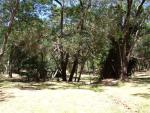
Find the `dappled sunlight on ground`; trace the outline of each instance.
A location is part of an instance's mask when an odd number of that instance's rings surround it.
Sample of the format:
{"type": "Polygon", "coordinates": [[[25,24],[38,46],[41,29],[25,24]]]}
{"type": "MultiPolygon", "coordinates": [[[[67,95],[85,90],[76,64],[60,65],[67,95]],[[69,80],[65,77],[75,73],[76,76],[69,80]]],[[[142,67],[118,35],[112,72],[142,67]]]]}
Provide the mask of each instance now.
{"type": "Polygon", "coordinates": [[[150,81],[150,77],[147,73],[144,75],[137,75],[131,80],[127,83],[123,83],[119,82],[117,86],[106,86],[102,84],[90,84],[85,82],[73,83],[57,82],[53,81],[43,82],[38,83],[32,82],[30,83],[20,82],[16,80],[12,81],[0,80],[0,111],[3,113],[59,113],[150,113],[150,88],[150,84],[146,81],[150,81]]]}
{"type": "Polygon", "coordinates": [[[12,93],[13,91],[13,94],[15,97],[11,99],[7,102],[4,102],[0,103],[1,106],[0,109],[3,113],[11,113],[12,111],[16,113],[62,113],[94,113],[102,113],[111,112],[111,110],[116,111],[113,113],[120,113],[118,112],[123,111],[123,107],[117,107],[106,95],[88,90],[82,89],[63,89],[51,90],[47,89],[39,90],[22,90],[14,88],[14,89],[5,90],[8,92],[6,93],[12,93]]]}

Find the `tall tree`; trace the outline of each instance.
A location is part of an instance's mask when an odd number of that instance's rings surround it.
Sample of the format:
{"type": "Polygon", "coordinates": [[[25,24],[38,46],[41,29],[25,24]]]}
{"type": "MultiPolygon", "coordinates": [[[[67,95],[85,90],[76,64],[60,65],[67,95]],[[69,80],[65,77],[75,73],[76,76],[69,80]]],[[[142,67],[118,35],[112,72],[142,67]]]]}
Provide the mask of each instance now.
{"type": "Polygon", "coordinates": [[[10,17],[9,15],[9,20],[7,22],[8,25],[6,26],[7,28],[5,31],[4,35],[3,33],[4,40],[3,38],[3,42],[0,52],[0,60],[4,54],[6,47],[7,42],[12,29],[14,21],[15,21],[15,17],[17,13],[19,6],[19,0],[12,1],[10,0],[6,2],[7,5],[7,3],[12,7],[9,9],[10,17]]]}
{"type": "MultiPolygon", "coordinates": [[[[132,50],[138,38],[140,37],[141,33],[142,27],[144,23],[147,18],[147,13],[145,16],[145,11],[146,13],[144,6],[143,6],[146,0],[142,0],[136,10],[134,6],[135,4],[133,0],[127,0],[126,2],[127,6],[126,6],[127,8],[123,16],[122,14],[120,19],[119,17],[117,20],[118,24],[120,20],[121,22],[121,26],[120,24],[116,27],[119,31],[115,30],[118,32],[120,32],[121,36],[120,34],[118,41],[112,34],[111,32],[109,35],[110,40],[111,38],[112,44],[112,49],[110,49],[110,51],[103,68],[102,73],[103,77],[106,78],[111,78],[109,77],[117,78],[121,78],[119,79],[124,80],[128,79],[128,75],[127,70],[129,62],[129,61],[131,57],[132,50]]],[[[117,12],[117,10],[123,11],[122,10],[123,6],[121,1],[121,4],[117,4],[115,8],[117,12]]]]}

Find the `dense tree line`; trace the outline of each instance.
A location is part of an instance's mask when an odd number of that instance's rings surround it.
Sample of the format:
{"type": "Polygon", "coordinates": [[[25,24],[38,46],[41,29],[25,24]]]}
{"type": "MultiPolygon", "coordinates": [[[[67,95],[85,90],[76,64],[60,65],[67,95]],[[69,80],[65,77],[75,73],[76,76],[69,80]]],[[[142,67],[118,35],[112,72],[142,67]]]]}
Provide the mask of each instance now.
{"type": "Polygon", "coordinates": [[[1,44],[0,59],[1,66],[9,72],[11,78],[13,72],[23,75],[25,74],[28,78],[30,80],[40,81],[41,80],[45,81],[47,77],[53,77],[62,78],[63,81],[80,81],[82,73],[88,70],[89,72],[96,73],[100,79],[108,78],[112,78],[124,80],[128,80],[128,77],[138,64],[144,65],[144,69],[149,68],[150,58],[149,44],[150,34],[150,0],[77,0],[0,0],[0,40],[1,44]],[[139,63],[142,58],[145,63],[139,63]]]}

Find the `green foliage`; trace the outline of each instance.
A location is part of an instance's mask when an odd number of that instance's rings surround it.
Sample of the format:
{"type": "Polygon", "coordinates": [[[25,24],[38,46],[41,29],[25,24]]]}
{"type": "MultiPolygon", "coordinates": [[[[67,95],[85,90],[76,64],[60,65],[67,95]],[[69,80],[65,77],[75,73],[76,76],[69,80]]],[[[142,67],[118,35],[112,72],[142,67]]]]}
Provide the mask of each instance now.
{"type": "Polygon", "coordinates": [[[138,57],[148,59],[150,58],[150,35],[146,35],[148,36],[144,36],[141,40],[137,45],[135,49],[136,52],[138,57]]]}
{"type": "MultiPolygon", "coordinates": [[[[127,4],[125,1],[109,0],[91,1],[91,2],[84,0],[80,0],[83,2],[81,5],[79,1],[73,0],[64,0],[64,5],[64,9],[63,9],[53,0],[21,0],[19,6],[11,32],[7,45],[7,52],[5,55],[5,61],[7,61],[11,55],[14,48],[13,58],[14,62],[13,63],[15,67],[22,68],[28,68],[28,67],[32,69],[37,68],[41,68],[37,66],[40,66],[53,69],[54,70],[59,67],[60,61],[61,53],[66,54],[64,53],[69,53],[69,62],[71,65],[74,60],[74,57],[78,52],[79,66],[84,60],[90,62],[91,68],[94,66],[97,68],[101,68],[105,61],[109,51],[111,49],[113,41],[118,42],[121,46],[121,42],[125,35],[123,28],[124,20],[126,16],[127,10],[127,4]],[[61,29],[60,25],[61,21],[61,11],[63,10],[63,30],[63,34],[60,33],[61,29]],[[83,30],[79,29],[83,21],[83,30]]],[[[134,1],[132,7],[131,15],[129,21],[128,29],[132,29],[137,27],[136,25],[142,21],[141,25],[136,29],[139,29],[139,37],[142,37],[137,46],[136,51],[137,55],[147,58],[150,57],[150,52],[149,48],[150,36],[148,35],[150,30],[147,24],[149,22],[148,17],[149,8],[145,6],[141,9],[143,12],[140,17],[136,18],[137,5],[139,7],[139,1],[134,1]]],[[[5,1],[3,0],[0,3],[0,43],[2,43],[3,39],[4,32],[7,30],[7,26],[10,16],[11,9],[14,7],[14,2],[10,0],[5,1]]],[[[133,30],[128,40],[129,45],[134,45],[135,34],[133,30]]],[[[63,4],[63,1],[61,0],[59,1],[63,4]]]]}

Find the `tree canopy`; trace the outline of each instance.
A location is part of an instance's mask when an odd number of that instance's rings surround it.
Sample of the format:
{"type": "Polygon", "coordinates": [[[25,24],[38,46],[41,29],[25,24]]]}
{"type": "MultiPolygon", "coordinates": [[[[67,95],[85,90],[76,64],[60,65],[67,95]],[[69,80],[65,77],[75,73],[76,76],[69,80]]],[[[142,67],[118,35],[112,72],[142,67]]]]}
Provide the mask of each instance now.
{"type": "Polygon", "coordinates": [[[77,0],[0,0],[0,45],[1,49],[0,54],[0,59],[1,65],[8,64],[10,75],[10,77],[12,72],[16,72],[21,73],[21,70],[25,70],[30,73],[34,80],[38,81],[41,79],[45,80],[49,72],[50,71],[56,73],[53,75],[60,77],[64,81],[72,81],[76,72],[78,76],[78,81],[80,81],[82,73],[87,70],[98,74],[100,79],[107,78],[113,78],[125,80],[128,79],[130,62],[133,58],[141,59],[145,59],[148,65],[150,61],[150,31],[150,0],[77,0]],[[67,77],[69,71],[69,79],[67,77]]]}

